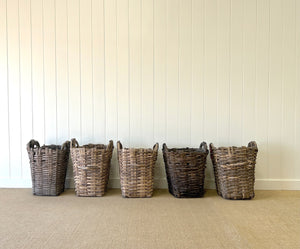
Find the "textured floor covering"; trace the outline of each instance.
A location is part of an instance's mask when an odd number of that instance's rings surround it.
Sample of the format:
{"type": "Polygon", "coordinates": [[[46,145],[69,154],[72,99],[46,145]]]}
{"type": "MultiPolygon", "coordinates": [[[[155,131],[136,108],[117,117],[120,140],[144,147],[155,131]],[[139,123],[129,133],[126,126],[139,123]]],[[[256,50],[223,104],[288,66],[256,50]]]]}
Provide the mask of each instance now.
{"type": "Polygon", "coordinates": [[[225,200],[218,196],[214,190],[207,191],[204,198],[196,199],[177,199],[173,197],[165,190],[156,190],[153,198],[145,199],[125,199],[121,197],[119,190],[110,190],[105,197],[95,198],[75,197],[73,190],[68,190],[59,197],[43,197],[33,196],[30,189],[0,189],[0,248],[52,248],[110,248],[140,249],[147,248],[176,248],[180,249],[207,248],[252,248],[267,249],[282,248],[292,249],[300,248],[300,191],[256,191],[256,198],[250,201],[233,201],[225,200]]]}

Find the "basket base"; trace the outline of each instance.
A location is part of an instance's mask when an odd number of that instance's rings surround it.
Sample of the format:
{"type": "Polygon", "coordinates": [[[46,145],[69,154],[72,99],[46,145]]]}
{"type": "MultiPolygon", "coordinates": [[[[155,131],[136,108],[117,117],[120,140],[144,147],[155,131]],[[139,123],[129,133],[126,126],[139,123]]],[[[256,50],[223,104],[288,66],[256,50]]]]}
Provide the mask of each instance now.
{"type": "Polygon", "coordinates": [[[125,194],[122,193],[122,197],[125,198],[150,198],[154,195],[153,194],[143,195],[140,196],[132,194],[131,195],[125,194]]]}
{"type": "Polygon", "coordinates": [[[222,195],[222,193],[218,193],[220,197],[221,196],[223,199],[230,200],[250,200],[254,198],[255,196],[254,192],[253,195],[249,196],[243,196],[245,197],[238,195],[240,196],[238,196],[222,195]]]}
{"type": "Polygon", "coordinates": [[[205,191],[203,190],[202,192],[196,193],[174,193],[173,191],[169,190],[169,193],[175,197],[178,198],[200,198],[204,196],[205,191]]]}
{"type": "Polygon", "coordinates": [[[33,192],[33,195],[38,196],[58,196],[65,191],[61,191],[63,192],[55,193],[37,193],[33,192]]]}

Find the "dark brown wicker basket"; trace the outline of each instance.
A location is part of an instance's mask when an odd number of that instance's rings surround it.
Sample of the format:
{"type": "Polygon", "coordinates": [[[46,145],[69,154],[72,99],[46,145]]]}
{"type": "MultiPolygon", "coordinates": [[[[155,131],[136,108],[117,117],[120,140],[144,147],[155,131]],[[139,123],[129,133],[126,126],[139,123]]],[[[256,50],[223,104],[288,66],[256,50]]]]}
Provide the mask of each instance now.
{"type": "Polygon", "coordinates": [[[119,140],[117,144],[118,154],[118,158],[120,169],[120,178],[122,194],[123,197],[152,197],[153,193],[153,183],[154,169],[157,158],[158,144],[157,142],[152,149],[136,148],[123,148],[119,140]]]}
{"type": "Polygon", "coordinates": [[[217,148],[212,144],[210,144],[210,153],[214,169],[215,180],[217,192],[219,195],[226,199],[233,199],[237,200],[242,199],[251,199],[255,196],[254,192],[255,172],[255,167],[257,154],[258,150],[256,142],[250,142],[247,147],[221,147],[217,148]]]}
{"type": "Polygon", "coordinates": [[[102,144],[90,144],[79,146],[78,142],[74,139],[72,139],[71,144],[71,157],[73,165],[74,178],[75,186],[75,191],[77,196],[86,197],[99,197],[104,195],[107,190],[108,180],[109,180],[110,164],[112,156],[113,148],[114,148],[112,139],[107,146],[102,144]]]}
{"type": "Polygon", "coordinates": [[[185,198],[202,197],[204,193],[205,166],[208,153],[207,144],[204,142],[200,144],[200,148],[175,148],[171,149],[167,148],[166,144],[163,144],[163,155],[164,159],[169,191],[173,196],[180,198],[185,198]]]}
{"type": "Polygon", "coordinates": [[[64,191],[66,174],[68,162],[70,147],[70,142],[66,141],[62,146],[54,145],[43,145],[41,148],[38,141],[32,139],[27,145],[27,150],[30,162],[32,182],[32,189],[34,195],[45,196],[56,196],[60,194],[64,191]]]}

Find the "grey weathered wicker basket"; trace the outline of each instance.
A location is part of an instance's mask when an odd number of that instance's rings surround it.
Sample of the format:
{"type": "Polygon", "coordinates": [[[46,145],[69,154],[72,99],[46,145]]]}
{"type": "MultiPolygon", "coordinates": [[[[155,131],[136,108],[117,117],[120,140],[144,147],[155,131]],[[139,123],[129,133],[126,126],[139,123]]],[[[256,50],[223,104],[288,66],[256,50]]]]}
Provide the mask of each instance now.
{"type": "Polygon", "coordinates": [[[138,148],[123,148],[123,147],[119,140],[117,144],[118,154],[118,158],[120,169],[120,178],[122,194],[123,197],[152,197],[153,193],[153,183],[154,169],[157,158],[158,144],[157,142],[152,149],[138,148]]]}
{"type": "Polygon", "coordinates": [[[74,178],[75,186],[75,191],[77,196],[88,197],[99,197],[104,195],[107,190],[108,180],[109,180],[110,164],[112,156],[113,148],[114,148],[112,139],[107,146],[102,144],[90,144],[79,146],[78,142],[74,139],[72,139],[71,144],[71,157],[73,165],[74,178]]]}
{"type": "Polygon", "coordinates": [[[54,196],[58,195],[64,191],[66,174],[68,162],[70,147],[70,142],[66,141],[62,146],[54,145],[43,145],[41,148],[38,141],[32,139],[27,145],[27,150],[30,161],[33,195],[54,196]]]}
{"type": "Polygon", "coordinates": [[[250,142],[247,147],[222,147],[216,148],[211,142],[210,147],[210,153],[214,169],[216,188],[218,194],[224,198],[229,199],[250,199],[254,197],[255,167],[257,154],[258,150],[256,142],[250,142]]]}

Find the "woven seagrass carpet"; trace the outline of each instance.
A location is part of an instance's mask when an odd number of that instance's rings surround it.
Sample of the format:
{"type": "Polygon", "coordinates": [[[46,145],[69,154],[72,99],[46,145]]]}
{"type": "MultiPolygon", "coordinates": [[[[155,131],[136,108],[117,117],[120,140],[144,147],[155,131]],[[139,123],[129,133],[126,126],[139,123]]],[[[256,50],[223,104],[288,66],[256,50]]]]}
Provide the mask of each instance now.
{"type": "Polygon", "coordinates": [[[0,248],[73,248],[123,248],[127,249],[160,248],[176,248],[180,249],[207,248],[260,248],[285,248],[292,249],[300,248],[300,191],[256,191],[256,197],[249,201],[230,201],[217,196],[215,190],[208,190],[203,198],[195,199],[176,199],[165,190],[156,190],[153,197],[148,199],[123,199],[119,190],[109,190],[105,196],[96,198],[76,197],[73,190],[68,190],[58,197],[43,197],[33,196],[30,189],[0,189],[0,248]]]}

